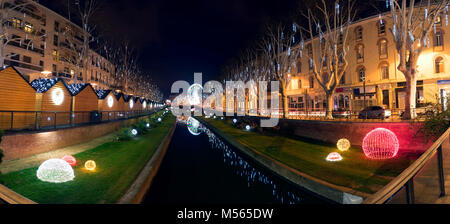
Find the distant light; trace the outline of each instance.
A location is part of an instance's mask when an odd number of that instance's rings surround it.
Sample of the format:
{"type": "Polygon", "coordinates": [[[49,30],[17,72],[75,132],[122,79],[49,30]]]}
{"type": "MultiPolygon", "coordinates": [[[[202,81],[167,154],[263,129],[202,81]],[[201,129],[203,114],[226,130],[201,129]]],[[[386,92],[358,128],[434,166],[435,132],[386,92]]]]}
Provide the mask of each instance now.
{"type": "Polygon", "coordinates": [[[131,134],[135,136],[139,133],[138,132],[136,129],[132,129],[131,133],[133,133],[131,134]]]}
{"type": "Polygon", "coordinates": [[[217,118],[214,114],[213,118],[216,119],[217,118]]]}
{"type": "Polygon", "coordinates": [[[342,160],[342,156],[338,153],[337,152],[333,152],[329,154],[328,155],[326,159],[326,160],[331,162],[340,161],[342,160]]]}
{"type": "Polygon", "coordinates": [[[225,117],[221,117],[221,120],[225,119],[223,118],[225,117]]]}
{"type": "Polygon", "coordinates": [[[91,160],[89,160],[85,162],[85,167],[86,169],[91,171],[95,170],[96,166],[96,165],[95,161],[91,160]]]}
{"type": "Polygon", "coordinates": [[[143,108],[144,110],[147,106],[146,101],[144,101],[142,107],[143,105],[143,108]]]}
{"type": "Polygon", "coordinates": [[[150,124],[148,123],[146,123],[146,127],[149,128],[150,126],[150,124]]]}
{"type": "Polygon", "coordinates": [[[50,71],[42,71],[41,74],[47,75],[53,73],[50,71]]]}
{"type": "Polygon", "coordinates": [[[160,118],[158,118],[158,122],[161,122],[163,120],[160,118]]]}
{"type": "Polygon", "coordinates": [[[236,123],[237,121],[237,119],[235,117],[233,120],[233,123],[236,123]]]}
{"type": "Polygon", "coordinates": [[[129,105],[130,109],[132,109],[134,105],[134,101],[131,99],[130,98],[129,105]]]}
{"type": "Polygon", "coordinates": [[[250,125],[246,125],[246,130],[249,131],[250,131],[251,128],[250,125]]]}

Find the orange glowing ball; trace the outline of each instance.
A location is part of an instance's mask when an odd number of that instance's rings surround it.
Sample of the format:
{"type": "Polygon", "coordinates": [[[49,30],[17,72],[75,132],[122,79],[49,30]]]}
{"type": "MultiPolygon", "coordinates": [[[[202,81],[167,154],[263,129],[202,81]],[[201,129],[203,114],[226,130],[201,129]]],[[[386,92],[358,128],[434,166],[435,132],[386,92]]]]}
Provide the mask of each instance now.
{"type": "Polygon", "coordinates": [[[69,155],[64,155],[66,156],[62,157],[62,160],[66,161],[70,166],[76,166],[77,162],[75,158],[73,156],[69,155]]]}
{"type": "Polygon", "coordinates": [[[351,145],[349,140],[345,138],[341,138],[343,139],[339,139],[337,143],[337,148],[341,151],[347,151],[350,147],[351,145]]]}
{"type": "Polygon", "coordinates": [[[95,170],[96,166],[95,160],[94,162],[93,160],[89,160],[85,162],[85,168],[88,170],[95,170]]]}

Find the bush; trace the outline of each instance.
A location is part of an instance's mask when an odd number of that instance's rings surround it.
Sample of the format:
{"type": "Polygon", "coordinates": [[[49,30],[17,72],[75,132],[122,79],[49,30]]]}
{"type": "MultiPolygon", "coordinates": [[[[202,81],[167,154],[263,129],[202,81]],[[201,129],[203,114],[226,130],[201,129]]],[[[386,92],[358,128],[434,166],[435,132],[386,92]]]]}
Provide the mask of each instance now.
{"type": "Polygon", "coordinates": [[[119,141],[128,141],[132,139],[133,137],[132,138],[132,134],[131,132],[132,128],[124,128],[120,130],[116,136],[116,140],[119,141]]]}
{"type": "Polygon", "coordinates": [[[438,100],[436,101],[440,103],[433,104],[426,112],[424,116],[419,117],[419,121],[413,121],[413,126],[416,122],[420,125],[415,125],[417,128],[415,135],[424,137],[426,141],[435,140],[441,136],[450,126],[450,107],[449,109],[450,103],[448,102],[444,102],[447,104],[447,108],[445,111],[443,104],[438,100]],[[420,122],[420,118],[424,120],[422,124],[418,122],[420,122]]]}

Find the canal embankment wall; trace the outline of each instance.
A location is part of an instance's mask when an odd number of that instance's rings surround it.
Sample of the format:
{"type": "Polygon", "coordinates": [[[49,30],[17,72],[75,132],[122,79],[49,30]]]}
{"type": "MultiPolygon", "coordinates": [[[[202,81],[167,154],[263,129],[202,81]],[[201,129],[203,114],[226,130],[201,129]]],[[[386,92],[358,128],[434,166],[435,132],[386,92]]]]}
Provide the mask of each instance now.
{"type": "MultiPolygon", "coordinates": [[[[377,128],[385,128],[390,130],[397,136],[399,143],[399,153],[418,153],[423,152],[429,148],[434,142],[426,142],[424,138],[419,135],[416,136],[417,128],[420,123],[416,123],[413,125],[409,122],[365,122],[343,121],[334,121],[304,120],[280,119],[278,124],[280,134],[291,135],[317,140],[334,144],[341,138],[347,138],[354,147],[361,147],[364,137],[371,131],[377,128]]],[[[259,124],[260,117],[251,117],[251,119],[259,124]]]]}
{"type": "Polygon", "coordinates": [[[369,194],[356,191],[350,188],[334,185],[301,172],[268,157],[248,147],[229,137],[218,129],[199,118],[202,123],[203,124],[230,144],[251,158],[277,175],[299,186],[325,198],[340,204],[358,204],[362,202],[364,198],[369,196],[369,194]]]}
{"type": "Polygon", "coordinates": [[[51,151],[73,145],[83,143],[116,131],[123,127],[128,126],[137,122],[141,119],[146,118],[145,117],[135,118],[125,120],[113,121],[105,123],[84,125],[85,126],[72,127],[46,131],[32,132],[25,132],[13,133],[3,136],[0,146],[4,153],[4,161],[23,158],[37,154],[51,151]]]}

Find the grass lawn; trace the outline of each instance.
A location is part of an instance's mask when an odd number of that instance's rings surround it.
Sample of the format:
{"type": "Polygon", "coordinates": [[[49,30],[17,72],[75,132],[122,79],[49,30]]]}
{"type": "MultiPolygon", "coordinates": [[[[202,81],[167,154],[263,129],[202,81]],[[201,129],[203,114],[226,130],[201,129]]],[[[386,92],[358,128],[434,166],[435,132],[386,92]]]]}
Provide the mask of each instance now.
{"type": "Polygon", "coordinates": [[[206,119],[205,120],[228,136],[236,140],[240,143],[273,159],[309,175],[333,184],[350,188],[361,192],[370,193],[374,193],[389,182],[411,164],[416,158],[407,158],[398,156],[389,160],[380,161],[367,159],[360,148],[351,148],[345,152],[340,152],[335,145],[322,142],[308,140],[298,139],[276,135],[263,134],[255,132],[251,132],[236,128],[224,120],[206,119]],[[343,158],[340,162],[329,162],[325,160],[326,156],[331,152],[339,152],[343,158]]]}
{"type": "Polygon", "coordinates": [[[122,196],[135,179],[143,167],[152,155],[172,126],[175,119],[169,112],[160,124],[156,125],[146,134],[129,141],[115,142],[109,142],[94,148],[75,155],[79,165],[74,167],[75,179],[72,181],[57,184],[40,181],[36,176],[37,167],[26,169],[19,171],[6,174],[0,176],[0,182],[13,190],[38,203],[50,203],[54,204],[67,203],[73,204],[114,203],[122,196]],[[89,171],[84,168],[85,161],[93,159],[96,163],[97,167],[95,171],[89,171]]]}

